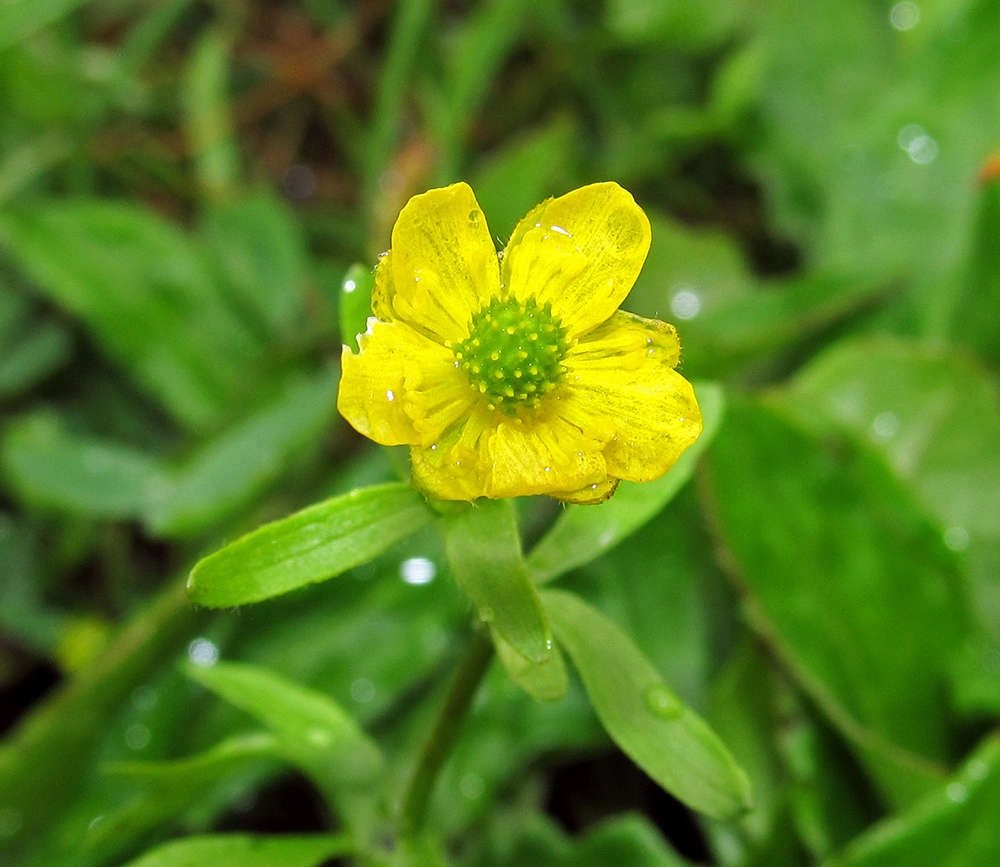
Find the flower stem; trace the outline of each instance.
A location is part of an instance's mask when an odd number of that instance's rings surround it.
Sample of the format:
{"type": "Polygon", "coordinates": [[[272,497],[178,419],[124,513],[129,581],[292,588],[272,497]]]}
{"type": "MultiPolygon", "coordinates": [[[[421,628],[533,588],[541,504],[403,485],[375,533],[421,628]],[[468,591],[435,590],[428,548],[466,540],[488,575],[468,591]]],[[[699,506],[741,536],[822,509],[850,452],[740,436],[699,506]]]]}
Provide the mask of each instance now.
{"type": "Polygon", "coordinates": [[[404,799],[401,818],[401,831],[404,837],[415,837],[422,831],[433,790],[439,774],[456,741],[462,725],[493,655],[493,645],[485,630],[476,630],[461,660],[433,730],[424,748],[404,799]]]}

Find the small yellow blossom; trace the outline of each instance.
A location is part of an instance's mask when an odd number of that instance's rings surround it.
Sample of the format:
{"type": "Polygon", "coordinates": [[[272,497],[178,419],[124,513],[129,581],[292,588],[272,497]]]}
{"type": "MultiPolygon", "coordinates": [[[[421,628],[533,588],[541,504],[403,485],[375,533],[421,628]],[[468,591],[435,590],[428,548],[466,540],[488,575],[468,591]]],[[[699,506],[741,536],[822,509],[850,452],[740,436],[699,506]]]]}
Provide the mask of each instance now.
{"type": "Polygon", "coordinates": [[[344,346],[338,408],[358,431],[384,445],[410,445],[414,483],[429,496],[455,501],[546,494],[573,503],[597,503],[611,496],[619,480],[650,481],[664,474],[701,432],[701,416],[690,384],[674,370],[681,350],[674,326],[617,310],[639,275],[650,244],[650,223],[629,193],[613,182],[590,185],[538,205],[519,223],[500,257],[470,186],[461,183],[413,197],[401,212],[392,232],[391,247],[378,264],[367,333],[359,336],[359,354],[344,346]]]}

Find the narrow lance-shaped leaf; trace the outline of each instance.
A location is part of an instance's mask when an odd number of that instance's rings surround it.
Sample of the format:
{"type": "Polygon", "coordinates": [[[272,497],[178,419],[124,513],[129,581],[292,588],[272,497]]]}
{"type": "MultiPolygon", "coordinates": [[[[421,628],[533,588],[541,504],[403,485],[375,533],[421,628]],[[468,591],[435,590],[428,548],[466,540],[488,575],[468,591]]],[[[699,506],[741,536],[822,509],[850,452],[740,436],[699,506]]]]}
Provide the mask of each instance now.
{"type": "Polygon", "coordinates": [[[268,733],[255,732],[225,740],[202,754],[169,761],[149,762],[116,762],[102,767],[104,773],[141,787],[140,793],[104,815],[101,821],[88,826],[81,850],[89,859],[103,863],[113,861],[132,848],[136,840],[181,813],[200,799],[208,788],[249,766],[287,761],[276,738],[268,733]]]}
{"type": "Polygon", "coordinates": [[[513,505],[510,500],[480,500],[476,505],[467,507],[446,519],[446,549],[457,582],[472,601],[480,616],[517,654],[534,663],[546,663],[551,651],[551,638],[543,609],[524,562],[513,505]]]}
{"type": "Polygon", "coordinates": [[[433,517],[422,496],[405,483],[393,483],[360,489],[315,505],[258,529],[200,561],[193,570],[188,581],[189,596],[195,603],[211,607],[227,607],[259,601],[339,574],[369,560],[428,523],[433,517]]]}
{"type": "Polygon", "coordinates": [[[244,710],[266,725],[277,738],[281,752],[305,770],[328,798],[336,804],[352,829],[366,835],[374,831],[377,820],[379,782],[384,769],[381,753],[377,746],[339,706],[325,695],[290,682],[269,670],[246,664],[218,663],[210,667],[189,667],[188,674],[230,703],[244,710]]]}
{"type": "Polygon", "coordinates": [[[749,807],[749,783],[744,773],[709,726],[679,700],[650,662],[617,625],[575,595],[562,591],[546,590],[541,595],[556,635],[577,668],[600,720],[613,740],[656,782],[686,804],[713,817],[731,817],[749,807]]]}
{"type": "Polygon", "coordinates": [[[689,480],[700,456],[713,438],[723,414],[724,396],[721,385],[706,382],[696,384],[696,393],[703,417],[703,432],[697,441],[683,453],[671,470],[660,479],[643,484],[622,482],[612,498],[600,505],[569,506],[552,528],[535,547],[527,559],[528,566],[536,581],[543,583],[589,562],[626,538],[658,513],[689,480]]]}
{"type": "Polygon", "coordinates": [[[995,816],[1000,815],[1000,738],[994,735],[987,738],[953,777],[912,809],[874,826],[848,846],[844,856],[831,863],[843,867],[978,867],[1000,863],[1000,836],[996,832],[995,816]]]}
{"type": "Polygon", "coordinates": [[[232,513],[279,475],[291,456],[317,441],[335,413],[337,374],[335,370],[324,370],[308,376],[294,376],[275,398],[207,443],[150,489],[144,516],[146,525],[155,535],[182,536],[198,532],[232,513]]]}
{"type": "Polygon", "coordinates": [[[225,835],[209,835],[184,839],[165,844],[128,863],[125,867],[200,867],[209,863],[215,867],[319,867],[332,858],[352,853],[353,846],[347,835],[290,836],[260,837],[238,834],[225,835]]]}

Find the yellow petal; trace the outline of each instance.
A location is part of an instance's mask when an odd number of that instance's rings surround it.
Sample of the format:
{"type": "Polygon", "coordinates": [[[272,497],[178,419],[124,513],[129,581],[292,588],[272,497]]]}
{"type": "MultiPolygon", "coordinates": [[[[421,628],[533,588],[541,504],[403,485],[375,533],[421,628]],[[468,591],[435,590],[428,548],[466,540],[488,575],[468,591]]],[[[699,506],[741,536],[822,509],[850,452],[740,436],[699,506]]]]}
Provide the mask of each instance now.
{"type": "Polygon", "coordinates": [[[493,498],[522,496],[577,490],[589,485],[605,483],[607,476],[605,462],[598,447],[559,417],[547,422],[519,425],[512,421],[504,421],[498,425],[490,441],[490,453],[493,464],[486,496],[493,498]]]}
{"type": "Polygon", "coordinates": [[[583,339],[570,351],[566,361],[568,371],[562,410],[564,417],[592,437],[608,439],[603,451],[609,476],[632,481],[650,481],[663,475],[701,432],[701,416],[691,385],[673,369],[679,356],[679,344],[675,329],[670,325],[621,312],[583,339]]]}
{"type": "Polygon", "coordinates": [[[392,299],[395,294],[392,275],[391,260],[391,253],[387,251],[381,255],[375,269],[375,278],[372,292],[371,303],[372,311],[375,317],[385,322],[389,322],[396,319],[392,306],[392,299]]]}
{"type": "Polygon", "coordinates": [[[486,494],[491,464],[488,447],[494,416],[482,403],[472,409],[462,423],[454,426],[443,436],[429,445],[411,448],[411,468],[414,484],[428,496],[449,500],[474,500],[486,494]]]}
{"type": "Polygon", "coordinates": [[[386,262],[387,272],[377,284],[373,304],[379,304],[380,318],[386,318],[384,311],[391,310],[393,319],[403,320],[416,330],[440,343],[466,339],[471,315],[499,293],[499,264],[497,252],[484,217],[471,189],[467,184],[460,183],[412,197],[400,214],[392,232],[391,251],[386,262]]]}
{"type": "Polygon", "coordinates": [[[360,353],[356,355],[345,345],[342,356],[342,373],[338,396],[338,410],[359,432],[384,445],[419,444],[430,442],[467,410],[472,391],[464,377],[454,366],[454,357],[449,350],[420,334],[402,322],[386,323],[371,317],[368,331],[359,337],[360,353]]]}
{"type": "Polygon", "coordinates": [[[522,300],[534,295],[540,303],[550,303],[554,313],[568,329],[570,339],[579,337],[609,318],[631,290],[647,255],[651,238],[649,221],[630,194],[618,185],[610,182],[587,186],[538,205],[516,227],[503,257],[501,280],[505,291],[522,300]]]}
{"type": "Polygon", "coordinates": [[[496,411],[489,412],[480,406],[460,429],[430,447],[411,449],[411,463],[415,485],[429,495],[444,499],[474,500],[479,497],[498,498],[573,491],[594,485],[605,486],[607,475],[599,444],[588,439],[561,418],[552,417],[534,424],[517,422],[496,411]]]}
{"type": "Polygon", "coordinates": [[[589,505],[599,504],[611,498],[615,492],[620,480],[616,478],[609,477],[604,483],[590,485],[578,491],[550,494],[555,498],[563,502],[572,504],[589,505]]]}

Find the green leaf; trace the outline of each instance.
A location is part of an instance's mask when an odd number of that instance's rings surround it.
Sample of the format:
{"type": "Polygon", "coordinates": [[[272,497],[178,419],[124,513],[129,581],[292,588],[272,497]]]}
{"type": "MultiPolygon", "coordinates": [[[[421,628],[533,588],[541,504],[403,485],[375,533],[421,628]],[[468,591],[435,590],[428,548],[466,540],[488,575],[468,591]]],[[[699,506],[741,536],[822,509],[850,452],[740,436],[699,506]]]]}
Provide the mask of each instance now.
{"type": "Polygon", "coordinates": [[[507,240],[520,219],[541,201],[572,188],[580,133],[579,125],[567,116],[561,115],[549,123],[532,129],[527,135],[509,141],[488,156],[478,168],[471,182],[478,201],[482,207],[494,236],[507,240]]]}
{"type": "Polygon", "coordinates": [[[87,0],[10,0],[0,6],[0,51],[25,40],[44,27],[69,14],[77,8],[84,5],[87,0]]]}
{"type": "Polygon", "coordinates": [[[504,667],[512,679],[537,701],[545,702],[554,701],[564,696],[568,689],[568,681],[564,663],[558,647],[554,645],[547,659],[540,663],[534,663],[520,655],[505,641],[494,632],[493,639],[499,657],[504,667]]]}
{"type": "Polygon", "coordinates": [[[330,859],[352,853],[355,847],[347,835],[301,836],[288,835],[263,837],[238,834],[225,835],[209,835],[184,839],[165,844],[128,863],[125,867],[204,867],[209,864],[219,867],[320,867],[330,859]]]}
{"type": "Polygon", "coordinates": [[[829,867],[977,867],[1000,863],[1000,836],[996,832],[995,816],[1000,815],[1000,738],[994,735],[986,739],[954,776],[914,808],[875,825],[848,847],[843,856],[830,862],[829,867]]]}
{"type": "Polygon", "coordinates": [[[287,203],[268,190],[212,204],[203,215],[200,225],[201,233],[235,301],[251,321],[255,323],[266,333],[275,337],[294,338],[294,330],[304,319],[303,298],[307,276],[308,253],[302,231],[287,203]]]}
{"type": "Polygon", "coordinates": [[[311,377],[297,377],[267,405],[208,443],[193,454],[177,469],[161,480],[151,491],[145,519],[153,533],[168,536],[182,536],[201,531],[238,509],[281,473],[283,467],[295,453],[309,447],[335,416],[337,372],[328,370],[311,377]]]}
{"type": "Polygon", "coordinates": [[[472,505],[464,506],[446,519],[446,550],[457,582],[476,608],[481,619],[520,656],[535,664],[545,663],[551,656],[551,638],[543,609],[523,559],[515,512],[511,500],[480,500],[472,505]]]}
{"type": "Polygon", "coordinates": [[[108,518],[136,517],[144,507],[150,490],[164,481],[165,467],[157,458],[129,446],[68,432],[54,415],[41,413],[16,418],[6,429],[0,448],[4,472],[12,487],[26,502],[79,514],[108,518]]]}
{"type": "Polygon", "coordinates": [[[732,405],[709,460],[719,525],[733,567],[746,592],[751,621],[788,664],[830,718],[874,766],[891,797],[903,802],[922,792],[941,770],[934,762],[947,756],[947,709],[942,699],[948,670],[963,637],[969,617],[955,562],[923,514],[883,466],[863,452],[844,455],[805,433],[776,412],[758,404],[732,405]]]}
{"type": "Polygon", "coordinates": [[[146,833],[167,822],[198,801],[209,788],[218,785],[228,777],[251,763],[285,758],[276,739],[266,733],[255,733],[226,739],[204,753],[178,760],[158,762],[115,762],[104,766],[103,771],[120,781],[140,786],[140,791],[120,807],[104,815],[101,821],[89,827],[82,846],[87,855],[98,860],[109,861],[146,833]]]}
{"type": "Polygon", "coordinates": [[[97,759],[98,747],[107,735],[109,723],[129,696],[163,660],[179,650],[180,643],[188,638],[198,619],[180,588],[172,586],[120,632],[102,656],[56,691],[0,744],[0,808],[21,822],[14,832],[0,839],[0,862],[15,864],[28,852],[42,847],[91,778],[97,759]]]}
{"type": "Polygon", "coordinates": [[[26,390],[61,366],[70,358],[72,343],[68,330],[61,324],[36,314],[35,305],[0,281],[0,399],[8,398],[26,390]]]}
{"type": "Polygon", "coordinates": [[[715,817],[732,817],[749,808],[750,784],[723,744],[702,719],[681,702],[629,637],[612,621],[574,595],[563,591],[547,590],[541,594],[557,638],[573,660],[602,724],[618,746],[661,786],[693,808],[715,817]]]}
{"type": "Polygon", "coordinates": [[[240,392],[254,384],[262,346],[228,307],[200,252],[185,235],[153,213],[131,205],[83,199],[52,202],[0,214],[0,245],[50,299],[79,317],[95,337],[99,345],[178,420],[194,429],[214,425],[240,392]]]}
{"type": "Polygon", "coordinates": [[[341,708],[325,695],[290,682],[269,670],[246,664],[218,663],[209,667],[190,666],[187,671],[190,676],[232,704],[246,711],[268,727],[278,740],[279,748],[287,758],[300,766],[332,802],[336,803],[355,828],[361,827],[366,834],[372,831],[376,813],[380,806],[377,800],[378,786],[384,771],[382,756],[377,746],[341,708]]]}
{"type": "Polygon", "coordinates": [[[223,200],[234,194],[240,173],[239,157],[236,147],[228,94],[229,84],[228,67],[230,51],[229,39],[218,29],[204,30],[194,47],[187,71],[184,99],[186,130],[194,159],[196,174],[204,194],[210,199],[223,200]]]}
{"type": "Polygon", "coordinates": [[[997,347],[995,323],[1000,320],[1000,247],[995,241],[1000,235],[1000,181],[993,177],[978,193],[977,210],[967,262],[961,279],[957,281],[959,288],[950,309],[943,312],[954,337],[990,361],[995,370],[1000,368],[1000,352],[997,347]]]}
{"type": "Polygon", "coordinates": [[[703,417],[704,429],[698,440],[682,454],[672,469],[660,479],[643,484],[622,482],[611,499],[597,506],[568,506],[555,524],[533,549],[527,559],[528,568],[537,582],[546,582],[587,563],[621,542],[652,518],[668,503],[690,478],[701,455],[712,441],[723,414],[724,394],[721,387],[714,383],[697,383],[696,392],[703,417]]]}
{"type": "Polygon", "coordinates": [[[977,538],[1000,539],[1000,524],[994,511],[1000,499],[1000,397],[993,379],[966,357],[950,351],[883,337],[837,344],[801,372],[789,390],[789,409],[829,431],[831,427],[849,430],[856,441],[882,454],[896,475],[907,484],[923,507],[940,522],[949,546],[961,551],[977,538]]]}
{"type": "Polygon", "coordinates": [[[357,345],[357,337],[367,331],[367,320],[372,315],[371,296],[374,283],[374,271],[364,265],[357,263],[349,267],[342,280],[339,298],[339,317],[341,341],[354,351],[357,345]]]}
{"type": "Polygon", "coordinates": [[[627,865],[631,867],[687,867],[688,862],[675,853],[649,819],[639,815],[626,815],[605,822],[592,829],[574,848],[572,855],[566,861],[567,867],[607,867],[611,865],[627,865]]]}
{"type": "Polygon", "coordinates": [[[227,607],[260,601],[333,576],[366,562],[431,521],[434,516],[421,495],[406,484],[396,483],[360,489],[309,507],[284,519],[265,525],[199,562],[192,571],[188,583],[189,596],[196,603],[211,607],[227,607]]]}

